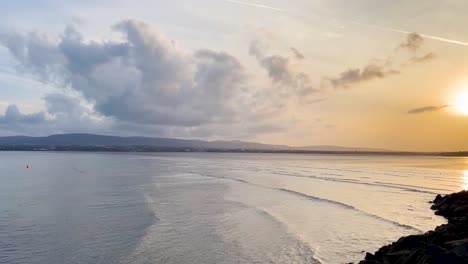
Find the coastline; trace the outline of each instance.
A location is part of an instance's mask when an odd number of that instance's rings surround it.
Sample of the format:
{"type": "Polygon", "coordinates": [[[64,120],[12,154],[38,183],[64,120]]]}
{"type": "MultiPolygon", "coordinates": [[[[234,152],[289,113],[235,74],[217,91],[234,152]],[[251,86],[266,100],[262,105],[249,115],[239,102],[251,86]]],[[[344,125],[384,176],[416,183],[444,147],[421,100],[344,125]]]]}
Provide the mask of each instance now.
{"type": "Polygon", "coordinates": [[[316,150],[272,149],[229,148],[205,148],[183,147],[159,146],[133,145],[124,146],[116,145],[60,145],[56,146],[42,145],[4,145],[0,144],[0,151],[5,152],[78,152],[107,153],[111,152],[130,153],[236,153],[267,154],[290,154],[331,155],[369,156],[422,156],[445,157],[468,157],[468,152],[421,152],[399,151],[362,151],[358,150],[354,151],[316,150]]]}
{"type": "Polygon", "coordinates": [[[460,192],[442,196],[438,194],[432,203],[431,209],[435,211],[435,214],[445,217],[448,221],[448,223],[437,227],[432,231],[419,235],[414,235],[403,237],[389,245],[384,246],[374,253],[366,253],[365,259],[358,264],[449,264],[459,264],[468,263],[468,191],[462,191],[460,192]]]}

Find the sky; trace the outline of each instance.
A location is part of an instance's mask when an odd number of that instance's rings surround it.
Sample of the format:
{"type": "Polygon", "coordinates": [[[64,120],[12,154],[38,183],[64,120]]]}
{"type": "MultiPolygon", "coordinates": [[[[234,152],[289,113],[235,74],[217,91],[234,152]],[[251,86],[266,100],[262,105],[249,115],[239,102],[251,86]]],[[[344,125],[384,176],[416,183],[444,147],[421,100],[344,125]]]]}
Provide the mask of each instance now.
{"type": "Polygon", "coordinates": [[[93,133],[113,135],[167,137],[212,140],[243,140],[296,146],[333,145],[416,151],[453,151],[468,150],[468,34],[466,13],[468,2],[457,0],[415,0],[411,1],[355,0],[254,0],[176,0],[172,1],[148,0],[98,0],[92,1],[18,0],[3,3],[0,12],[0,136],[17,135],[41,136],[62,133],[93,133]]]}

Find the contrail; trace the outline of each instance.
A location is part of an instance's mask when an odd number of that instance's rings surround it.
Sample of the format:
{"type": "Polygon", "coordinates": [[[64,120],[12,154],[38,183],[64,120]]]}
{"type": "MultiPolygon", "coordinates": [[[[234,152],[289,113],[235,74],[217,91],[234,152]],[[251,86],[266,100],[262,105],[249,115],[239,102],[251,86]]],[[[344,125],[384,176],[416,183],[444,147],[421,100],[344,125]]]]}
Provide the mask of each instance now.
{"type": "Polygon", "coordinates": [[[352,23],[361,26],[383,31],[393,32],[403,34],[410,34],[415,33],[424,38],[440,41],[448,43],[460,45],[464,46],[468,46],[468,42],[467,42],[456,40],[449,39],[425,34],[422,34],[405,30],[391,28],[372,25],[367,24],[355,21],[349,21],[352,23]]]}
{"type": "Polygon", "coordinates": [[[253,7],[262,8],[273,10],[281,12],[283,12],[286,10],[282,9],[273,7],[265,5],[253,3],[246,2],[235,0],[224,0],[224,1],[236,4],[239,4],[253,7]]]}
{"type": "MultiPolygon", "coordinates": [[[[355,21],[348,20],[347,22],[360,26],[375,29],[380,31],[384,31],[398,33],[407,35],[408,34],[416,33],[417,32],[413,32],[405,30],[385,27],[367,24],[355,21]]],[[[224,1],[236,4],[239,4],[252,7],[268,9],[276,11],[290,13],[287,10],[270,6],[259,4],[235,0],[224,0],[224,1]]],[[[453,44],[464,46],[468,46],[468,42],[461,41],[430,35],[417,33],[421,37],[434,40],[443,42],[453,44]]]]}

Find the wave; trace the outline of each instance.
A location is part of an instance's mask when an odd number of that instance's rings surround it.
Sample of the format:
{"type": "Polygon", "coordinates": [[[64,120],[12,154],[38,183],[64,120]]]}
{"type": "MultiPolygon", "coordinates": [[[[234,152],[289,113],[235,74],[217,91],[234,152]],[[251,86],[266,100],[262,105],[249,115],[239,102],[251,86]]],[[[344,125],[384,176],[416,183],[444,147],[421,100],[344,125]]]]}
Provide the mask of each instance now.
{"type": "MultiPolygon", "coordinates": [[[[309,167],[309,169],[316,169],[328,171],[348,172],[352,172],[368,174],[377,174],[383,176],[388,176],[402,178],[412,177],[425,179],[436,180],[438,183],[443,182],[453,183],[454,182],[446,177],[452,173],[445,172],[443,173],[439,171],[436,172],[427,170],[422,170],[408,171],[405,167],[403,171],[400,167],[400,169],[383,168],[365,169],[358,170],[354,169],[341,169],[337,168],[317,167],[309,167]]],[[[334,174],[341,177],[345,175],[339,174],[334,174]]],[[[450,185],[446,185],[444,186],[451,187],[450,185]]],[[[307,173],[311,171],[303,171],[307,173]]]]}
{"type": "Polygon", "coordinates": [[[450,192],[450,190],[444,189],[435,188],[425,187],[415,185],[401,184],[395,183],[381,182],[377,181],[372,183],[379,184],[383,184],[393,186],[399,186],[407,188],[419,188],[427,190],[441,191],[446,192],[450,192]]]}
{"type": "MultiPolygon", "coordinates": [[[[276,243],[277,247],[271,252],[276,254],[264,254],[250,257],[249,252],[239,255],[238,259],[234,257],[235,262],[256,263],[296,263],[319,264],[323,263],[318,259],[317,254],[310,245],[303,240],[294,233],[289,232],[287,224],[267,211],[262,208],[253,207],[239,201],[235,201],[231,200],[230,202],[240,205],[234,208],[241,209],[237,212],[231,211],[222,218],[218,218],[218,221],[239,221],[244,222],[244,216],[243,211],[258,218],[262,219],[279,231],[285,234],[281,238],[283,243],[276,243]],[[232,217],[238,212],[237,218],[232,217]],[[261,258],[261,261],[254,258],[261,258]]],[[[155,240],[159,235],[158,225],[154,221],[151,227],[149,227],[137,246],[133,251],[134,252],[121,262],[126,264],[135,263],[149,263],[150,261],[163,262],[167,261],[169,258],[155,254],[156,258],[150,255],[155,248],[153,243],[163,244],[163,242],[159,242],[155,240]]],[[[244,184],[250,184],[245,180],[223,177],[219,177],[203,174],[192,173],[193,175],[206,178],[214,178],[224,180],[230,180],[244,184]]],[[[169,216],[165,215],[162,220],[155,216],[155,219],[159,221],[159,226],[166,226],[177,215],[169,216]]],[[[157,204],[154,200],[158,198],[151,193],[145,192],[145,204],[157,204]]],[[[158,206],[151,206],[154,215],[158,214],[158,206]]],[[[163,241],[169,243],[173,241],[163,241]]],[[[228,231],[225,235],[229,235],[228,231]]]]}
{"type": "Polygon", "coordinates": [[[304,178],[309,178],[323,180],[327,181],[340,182],[353,184],[357,184],[370,186],[383,187],[397,189],[410,192],[424,193],[434,195],[439,194],[436,192],[431,191],[427,190],[422,190],[414,188],[410,188],[406,187],[380,183],[374,182],[365,182],[357,180],[351,179],[341,179],[330,177],[315,176],[309,175],[303,175],[287,173],[271,172],[274,174],[285,176],[304,178]]]}
{"type": "Polygon", "coordinates": [[[304,198],[320,202],[328,203],[342,207],[348,209],[356,210],[360,211],[353,206],[343,203],[336,201],[318,197],[309,195],[299,192],[283,188],[278,188],[277,190],[291,194],[304,198]]]}
{"type": "Polygon", "coordinates": [[[314,196],[295,191],[290,190],[288,189],[280,188],[276,190],[288,193],[307,199],[319,202],[327,203],[342,207],[348,209],[357,211],[375,219],[389,223],[402,228],[419,232],[423,232],[422,231],[414,227],[409,225],[403,224],[399,222],[384,218],[380,216],[372,214],[357,208],[351,205],[332,200],[327,199],[314,196]]]}
{"type": "Polygon", "coordinates": [[[274,190],[286,193],[319,202],[326,203],[336,206],[339,206],[346,209],[355,211],[363,214],[367,216],[393,225],[399,227],[409,230],[412,230],[420,233],[423,231],[413,226],[408,225],[392,220],[373,214],[357,208],[351,205],[336,201],[318,197],[291,190],[283,188],[278,188],[270,187],[239,179],[221,176],[216,176],[204,174],[199,174],[207,177],[220,179],[224,179],[238,182],[246,184],[253,186],[271,190],[274,190]]]}
{"type": "MultiPolygon", "coordinates": [[[[447,179],[441,173],[437,173],[437,175],[430,171],[418,172],[403,171],[396,169],[384,168],[386,169],[376,168],[371,170],[362,168],[362,169],[357,168],[353,169],[349,168],[326,167],[296,166],[288,166],[286,165],[276,170],[272,170],[271,167],[265,170],[272,172],[289,173],[288,170],[284,170],[281,168],[286,167],[292,168],[302,173],[311,173],[311,170],[317,171],[321,174],[342,177],[346,176],[340,172],[348,173],[352,173],[377,174],[384,176],[389,176],[403,178],[407,178],[408,176],[421,178],[426,179],[431,179],[436,180],[439,182],[444,182],[453,183],[453,181],[447,179]],[[297,170],[302,168],[308,170],[297,170]]],[[[427,188],[420,186],[412,186],[415,187],[419,187],[425,189],[429,189],[441,191],[446,192],[451,192],[452,190],[443,189],[427,188]]],[[[455,187],[452,185],[443,185],[449,187],[455,187]]],[[[237,168],[241,168],[241,166],[237,168]]]]}
{"type": "MultiPolygon", "coordinates": [[[[440,193],[436,191],[445,192],[451,192],[451,190],[443,189],[430,188],[419,186],[399,184],[386,183],[382,182],[367,182],[354,179],[346,178],[337,178],[345,175],[341,174],[326,172],[322,172],[323,175],[335,176],[337,177],[331,177],[312,175],[304,175],[296,173],[291,173],[284,170],[275,170],[267,169],[266,172],[278,175],[295,177],[316,179],[328,181],[348,183],[353,184],[357,184],[370,186],[391,188],[409,192],[423,193],[427,194],[436,195],[440,193]]],[[[234,167],[228,168],[224,167],[225,171],[227,169],[233,170],[246,171],[248,170],[244,168],[234,167]]],[[[326,170],[345,171],[352,171],[354,170],[338,169],[328,169],[326,170]]],[[[250,170],[253,172],[257,172],[259,170],[250,170]]],[[[318,168],[321,169],[326,169],[324,168],[318,168]]]]}
{"type": "MultiPolygon", "coordinates": [[[[274,216],[273,214],[262,208],[251,206],[237,200],[233,202],[252,210],[261,216],[281,226],[285,230],[287,234],[294,235],[290,238],[292,239],[291,243],[285,243],[285,246],[290,246],[292,250],[299,251],[295,253],[301,253],[300,257],[301,261],[306,261],[300,263],[321,264],[325,263],[315,250],[311,249],[311,245],[305,242],[299,237],[295,234],[290,232],[289,226],[278,217],[274,216]],[[291,244],[297,244],[297,246],[291,246],[291,244]]],[[[272,260],[271,263],[278,263],[272,260]]],[[[288,253],[288,257],[292,257],[288,253]]]]}

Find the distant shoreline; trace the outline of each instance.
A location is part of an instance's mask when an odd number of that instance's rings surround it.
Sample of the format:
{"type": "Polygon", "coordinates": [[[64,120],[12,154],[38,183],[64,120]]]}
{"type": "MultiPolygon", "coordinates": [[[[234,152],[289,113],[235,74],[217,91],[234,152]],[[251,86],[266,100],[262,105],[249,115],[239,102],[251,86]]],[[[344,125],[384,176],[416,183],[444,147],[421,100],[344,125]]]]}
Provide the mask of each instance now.
{"type": "Polygon", "coordinates": [[[382,151],[336,151],[306,150],[276,150],[254,149],[231,149],[201,148],[153,146],[88,146],[70,145],[52,146],[30,145],[0,145],[0,151],[23,151],[46,152],[118,152],[141,153],[158,153],[162,152],[183,153],[247,153],[290,154],[343,155],[365,155],[388,156],[428,156],[451,157],[468,157],[468,152],[426,152],[382,151]]]}
{"type": "Polygon", "coordinates": [[[390,149],[328,145],[292,146],[281,144],[268,144],[253,142],[234,140],[217,140],[213,141],[189,139],[146,137],[127,137],[103,135],[79,133],[74,133],[70,134],[59,134],[41,137],[19,136],[12,136],[0,137],[0,151],[73,151],[96,152],[200,152],[223,153],[266,153],[299,154],[342,155],[371,155],[416,156],[443,156],[468,157],[468,151],[454,151],[450,152],[442,151],[429,151],[425,152],[417,151],[406,151],[390,149]]]}

